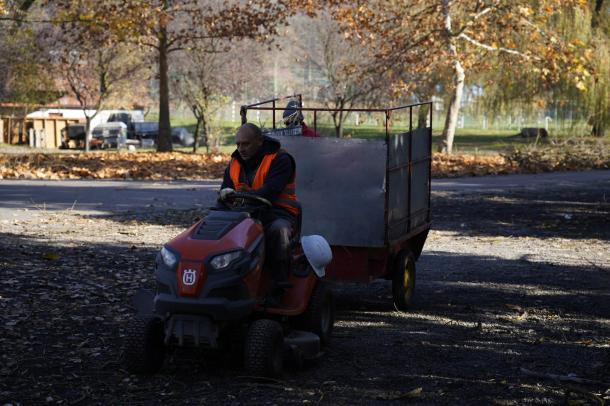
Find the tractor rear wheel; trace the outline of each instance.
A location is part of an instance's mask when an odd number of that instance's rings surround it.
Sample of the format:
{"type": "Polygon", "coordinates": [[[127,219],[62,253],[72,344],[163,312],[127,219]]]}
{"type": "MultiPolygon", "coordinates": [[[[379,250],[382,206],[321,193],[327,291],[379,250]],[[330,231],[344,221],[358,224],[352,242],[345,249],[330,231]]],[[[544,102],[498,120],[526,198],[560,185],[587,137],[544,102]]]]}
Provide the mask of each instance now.
{"type": "Polygon", "coordinates": [[[255,321],[251,324],[246,337],[244,353],[244,361],[245,367],[249,374],[253,376],[258,376],[273,377],[281,374],[283,365],[284,347],[283,331],[281,326],[278,322],[267,319],[261,319],[255,321]]]}
{"type": "Polygon", "coordinates": [[[159,371],[163,364],[165,357],[164,332],[164,327],[163,323],[160,319],[151,317],[147,318],[137,318],[131,322],[125,338],[123,356],[123,364],[129,372],[139,374],[153,374],[159,371]]]}
{"type": "Polygon", "coordinates": [[[334,298],[331,291],[324,282],[319,280],[316,284],[311,296],[307,309],[303,315],[299,317],[298,328],[315,333],[320,337],[321,346],[327,345],[330,341],[335,319],[335,307],[334,298]]]}
{"type": "Polygon", "coordinates": [[[415,260],[411,252],[407,251],[401,251],[398,255],[394,268],[392,282],[393,301],[396,308],[401,311],[407,311],[412,305],[415,286],[416,276],[415,260]]]}

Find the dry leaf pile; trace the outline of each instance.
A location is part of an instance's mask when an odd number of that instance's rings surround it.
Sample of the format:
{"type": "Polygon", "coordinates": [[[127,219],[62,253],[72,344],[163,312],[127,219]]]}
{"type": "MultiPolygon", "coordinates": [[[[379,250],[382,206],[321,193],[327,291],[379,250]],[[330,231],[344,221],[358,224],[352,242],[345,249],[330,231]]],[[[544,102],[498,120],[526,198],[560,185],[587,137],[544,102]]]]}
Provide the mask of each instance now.
{"type": "Polygon", "coordinates": [[[509,164],[504,157],[497,155],[456,155],[434,154],[432,164],[432,177],[437,178],[496,175],[501,174],[516,173],[516,168],[509,164]]]}
{"type": "Polygon", "coordinates": [[[0,179],[140,179],[155,180],[194,179],[217,178],[221,177],[229,159],[229,155],[217,154],[190,154],[177,152],[165,153],[148,152],[144,153],[112,152],[104,152],[88,154],[45,154],[41,153],[29,154],[0,154],[0,179]]]}
{"type": "Polygon", "coordinates": [[[569,140],[564,143],[554,145],[532,146],[521,149],[516,149],[509,153],[503,156],[506,160],[507,164],[518,169],[522,173],[536,173],[556,171],[568,171],[598,169],[606,169],[610,168],[610,147],[602,142],[588,142],[569,140]]]}
{"type": "MultiPolygon", "coordinates": [[[[0,179],[122,179],[145,180],[180,180],[213,179],[221,178],[230,158],[228,154],[193,154],[178,152],[165,153],[149,152],[140,153],[118,152],[103,152],[88,154],[79,153],[70,154],[44,153],[20,154],[0,154],[0,179]]],[[[523,149],[516,149],[509,153],[500,155],[456,155],[434,154],[432,164],[432,177],[437,178],[492,175],[518,173],[536,173],[554,171],[600,169],[610,168],[610,149],[602,143],[595,144],[578,142],[569,142],[559,145],[534,146],[523,149]]]]}

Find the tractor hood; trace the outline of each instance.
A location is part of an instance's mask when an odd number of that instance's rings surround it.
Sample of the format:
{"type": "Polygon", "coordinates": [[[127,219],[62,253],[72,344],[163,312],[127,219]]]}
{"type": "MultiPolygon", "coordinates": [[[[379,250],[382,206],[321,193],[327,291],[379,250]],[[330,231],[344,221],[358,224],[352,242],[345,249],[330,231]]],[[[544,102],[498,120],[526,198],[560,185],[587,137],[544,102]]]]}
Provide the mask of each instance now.
{"type": "Polygon", "coordinates": [[[190,261],[199,262],[211,256],[224,252],[241,249],[247,249],[262,233],[262,226],[250,218],[249,214],[244,212],[220,211],[211,211],[206,217],[170,241],[166,245],[179,255],[180,261],[190,261]]]}

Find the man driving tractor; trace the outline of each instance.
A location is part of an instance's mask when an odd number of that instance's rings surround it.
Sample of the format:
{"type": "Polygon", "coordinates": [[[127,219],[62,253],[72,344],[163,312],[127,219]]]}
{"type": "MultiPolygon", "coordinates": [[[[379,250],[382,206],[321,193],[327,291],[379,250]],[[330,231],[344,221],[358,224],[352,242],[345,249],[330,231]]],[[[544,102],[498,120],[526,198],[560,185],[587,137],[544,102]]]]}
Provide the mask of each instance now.
{"type": "Polygon", "coordinates": [[[236,131],[236,150],[232,155],[231,162],[225,171],[220,193],[220,200],[224,201],[227,196],[236,192],[244,192],[264,198],[271,202],[273,207],[270,213],[262,219],[265,230],[265,235],[268,257],[268,261],[275,284],[274,299],[279,300],[286,286],[290,269],[291,252],[290,247],[290,238],[295,230],[301,209],[296,197],[295,186],[296,165],[293,157],[281,148],[279,142],[269,137],[263,135],[259,127],[251,123],[245,123],[236,131]]]}

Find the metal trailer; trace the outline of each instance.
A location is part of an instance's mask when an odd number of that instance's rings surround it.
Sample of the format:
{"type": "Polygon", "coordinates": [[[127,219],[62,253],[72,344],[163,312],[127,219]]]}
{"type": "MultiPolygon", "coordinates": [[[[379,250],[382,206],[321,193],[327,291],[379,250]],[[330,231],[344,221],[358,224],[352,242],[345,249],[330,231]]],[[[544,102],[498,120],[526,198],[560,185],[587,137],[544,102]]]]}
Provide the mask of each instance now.
{"type": "Polygon", "coordinates": [[[91,145],[96,148],[107,149],[114,148],[119,149],[127,147],[127,127],[125,123],[121,122],[108,122],[99,125],[94,128],[92,132],[92,136],[91,145]]]}
{"type": "Polygon", "coordinates": [[[280,98],[241,107],[242,123],[247,122],[247,114],[252,111],[271,111],[273,126],[266,131],[267,135],[275,137],[295,159],[297,168],[297,195],[303,208],[302,234],[320,234],[328,240],[333,252],[333,260],[327,268],[327,277],[332,280],[367,282],[380,278],[391,279],[394,303],[399,310],[406,310],[412,302],[415,283],[415,262],[420,256],[431,224],[430,201],[431,182],[432,106],[431,102],[381,109],[345,109],[301,108],[302,112],[313,118],[313,129],[318,132],[318,119],[321,115],[335,112],[348,113],[381,114],[384,118],[385,137],[374,139],[350,139],[331,137],[314,138],[289,136],[289,132],[276,127],[276,110],[284,111],[275,104],[285,98],[280,98]],[[396,129],[391,120],[399,114],[404,116],[404,130],[396,129]],[[420,123],[423,114],[425,123],[420,123]]]}

